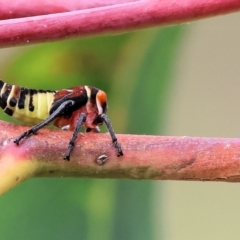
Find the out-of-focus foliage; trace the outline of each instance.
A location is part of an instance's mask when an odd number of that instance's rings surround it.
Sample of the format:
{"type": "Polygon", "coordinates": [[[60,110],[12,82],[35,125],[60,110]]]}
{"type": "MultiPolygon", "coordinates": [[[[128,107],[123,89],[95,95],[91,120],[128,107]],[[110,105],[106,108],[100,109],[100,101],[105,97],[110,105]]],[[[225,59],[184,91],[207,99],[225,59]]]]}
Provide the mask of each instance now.
{"type": "MultiPolygon", "coordinates": [[[[147,30],[125,35],[59,42],[55,43],[36,45],[22,53],[18,57],[2,66],[2,78],[9,83],[32,88],[51,89],[59,89],[79,85],[92,85],[107,91],[109,100],[109,109],[108,114],[117,133],[158,134],[164,121],[163,115],[167,92],[170,85],[171,67],[175,60],[178,43],[181,37],[181,27],[172,27],[171,28],[147,30]]],[[[20,185],[4,195],[0,199],[1,212],[0,217],[0,239],[88,239],[92,240],[97,239],[127,239],[153,239],[152,216],[154,206],[152,206],[152,187],[151,182],[142,181],[71,179],[32,179],[20,185]]],[[[1,114],[1,119],[10,119],[1,114]]]]}

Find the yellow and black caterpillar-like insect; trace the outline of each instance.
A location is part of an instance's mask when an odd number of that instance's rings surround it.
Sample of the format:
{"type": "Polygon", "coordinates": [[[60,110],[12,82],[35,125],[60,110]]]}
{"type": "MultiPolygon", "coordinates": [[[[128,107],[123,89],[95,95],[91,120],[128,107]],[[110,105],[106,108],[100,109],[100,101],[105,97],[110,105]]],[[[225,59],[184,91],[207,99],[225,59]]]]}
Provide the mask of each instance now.
{"type": "Polygon", "coordinates": [[[0,106],[4,111],[7,114],[25,123],[35,125],[30,129],[22,134],[13,141],[18,145],[21,139],[35,133],[44,126],[51,124],[62,129],[72,130],[73,134],[69,142],[67,152],[63,159],[70,160],[70,154],[74,147],[74,144],[81,126],[85,127],[87,132],[93,131],[94,132],[99,132],[98,126],[104,122],[108,129],[112,139],[115,148],[117,148],[117,156],[123,155],[123,152],[115,134],[109,119],[106,114],[107,108],[107,97],[105,92],[94,87],[86,86],[79,86],[67,89],[64,89],[56,91],[30,89],[8,84],[0,80],[0,106]]]}

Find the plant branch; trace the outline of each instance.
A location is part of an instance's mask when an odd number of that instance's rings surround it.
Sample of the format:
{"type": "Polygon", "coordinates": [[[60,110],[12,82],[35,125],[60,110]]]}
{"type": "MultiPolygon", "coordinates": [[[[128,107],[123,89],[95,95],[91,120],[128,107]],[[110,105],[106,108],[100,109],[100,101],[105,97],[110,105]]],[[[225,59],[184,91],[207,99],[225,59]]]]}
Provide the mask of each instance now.
{"type": "Polygon", "coordinates": [[[1,157],[0,162],[0,179],[9,165],[8,171],[14,167],[18,176],[18,180],[21,181],[20,167],[20,163],[24,163],[24,169],[29,162],[25,176],[42,177],[80,177],[103,178],[147,179],[172,180],[190,180],[219,181],[240,182],[240,139],[189,137],[177,137],[157,136],[135,135],[117,135],[118,139],[122,146],[124,153],[123,157],[117,157],[116,149],[112,146],[111,139],[108,133],[104,134],[90,133],[79,134],[74,151],[69,162],[63,160],[72,132],[58,130],[42,129],[38,133],[22,141],[18,147],[11,140],[29,128],[28,127],[0,121],[1,134],[0,139],[1,144],[0,153],[1,157]],[[97,159],[104,155],[107,157],[106,161],[103,165],[97,164],[97,159]]]}
{"type": "Polygon", "coordinates": [[[51,14],[39,16],[5,20],[0,21],[0,47],[6,47],[18,45],[27,45],[32,43],[52,41],[74,37],[94,36],[98,34],[120,33],[149,27],[170,25],[175,24],[179,24],[205,18],[238,11],[240,10],[240,0],[193,0],[142,0],[102,7],[80,10],[69,12],[51,14]]]}
{"type": "Polygon", "coordinates": [[[53,0],[55,1],[49,0],[34,0],[36,1],[28,0],[18,0],[12,1],[0,0],[0,20],[7,19],[15,18],[19,18],[33,16],[50,14],[57,13],[74,11],[78,10],[94,8],[107,6],[116,4],[120,4],[129,2],[140,1],[138,0],[102,0],[98,1],[80,0],[53,0]]]}

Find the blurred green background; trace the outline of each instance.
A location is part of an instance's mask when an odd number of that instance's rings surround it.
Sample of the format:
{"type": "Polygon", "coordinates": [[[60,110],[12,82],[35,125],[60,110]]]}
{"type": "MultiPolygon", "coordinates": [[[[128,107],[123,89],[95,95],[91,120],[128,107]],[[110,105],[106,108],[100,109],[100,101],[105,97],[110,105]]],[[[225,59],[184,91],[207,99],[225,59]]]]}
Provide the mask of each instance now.
{"type": "MultiPolygon", "coordinates": [[[[117,36],[108,36],[43,44],[19,48],[12,57],[1,65],[1,78],[11,84],[39,89],[58,89],[80,85],[92,85],[104,90],[108,93],[109,109],[108,114],[113,124],[116,133],[141,134],[152,134],[159,135],[164,124],[164,115],[168,90],[171,84],[172,67],[177,55],[177,50],[182,37],[183,27],[177,27],[145,30],[117,36]]],[[[72,179],[31,179],[8,192],[0,198],[1,213],[0,218],[0,239],[104,239],[123,239],[128,240],[153,239],[153,208],[152,204],[153,188],[151,181],[72,179]]],[[[2,113],[0,118],[9,121],[14,120],[2,113]]],[[[102,131],[107,131],[103,127],[102,131]]]]}

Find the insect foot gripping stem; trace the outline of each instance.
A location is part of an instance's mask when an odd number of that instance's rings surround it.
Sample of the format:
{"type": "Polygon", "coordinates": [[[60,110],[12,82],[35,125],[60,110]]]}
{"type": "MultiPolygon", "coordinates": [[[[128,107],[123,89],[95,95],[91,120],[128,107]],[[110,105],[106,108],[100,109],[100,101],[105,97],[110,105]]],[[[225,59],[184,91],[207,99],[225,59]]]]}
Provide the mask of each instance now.
{"type": "Polygon", "coordinates": [[[117,147],[117,156],[120,157],[118,156],[123,156],[123,152],[120,144],[117,140],[117,139],[112,126],[110,121],[106,114],[101,114],[100,117],[105,123],[107,127],[109,132],[112,139],[113,144],[116,149],[117,147]]]}
{"type": "Polygon", "coordinates": [[[113,140],[114,147],[117,148],[118,153],[117,154],[118,158],[120,156],[123,156],[123,151],[122,151],[120,143],[117,141],[117,140],[116,138],[114,142],[113,140]]]}
{"type": "Polygon", "coordinates": [[[25,137],[30,135],[34,133],[31,128],[30,130],[25,132],[18,137],[13,141],[16,145],[19,145],[19,143],[21,140],[22,139],[25,137]]]}

